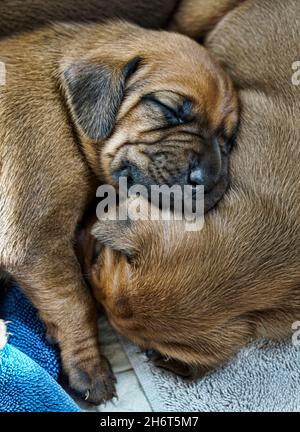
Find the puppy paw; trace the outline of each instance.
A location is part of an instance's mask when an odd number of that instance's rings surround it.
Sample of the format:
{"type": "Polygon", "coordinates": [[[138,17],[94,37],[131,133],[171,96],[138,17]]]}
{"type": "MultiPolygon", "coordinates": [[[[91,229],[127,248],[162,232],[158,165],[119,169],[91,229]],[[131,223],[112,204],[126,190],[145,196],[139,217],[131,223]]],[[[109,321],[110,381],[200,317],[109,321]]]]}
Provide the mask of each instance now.
{"type": "Polygon", "coordinates": [[[101,357],[101,364],[93,368],[88,368],[83,365],[73,368],[69,374],[69,386],[86,401],[93,404],[98,405],[106,402],[117,396],[115,386],[116,379],[107,360],[103,357],[101,357]]]}

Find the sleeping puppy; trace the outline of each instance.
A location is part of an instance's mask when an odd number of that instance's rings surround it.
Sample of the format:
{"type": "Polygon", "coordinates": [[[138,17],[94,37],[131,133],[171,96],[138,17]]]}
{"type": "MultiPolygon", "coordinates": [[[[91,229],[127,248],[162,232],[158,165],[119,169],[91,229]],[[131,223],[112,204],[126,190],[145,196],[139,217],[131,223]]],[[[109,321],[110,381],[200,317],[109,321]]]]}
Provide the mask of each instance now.
{"type": "Polygon", "coordinates": [[[75,229],[89,203],[95,195],[96,186],[102,183],[117,185],[120,176],[127,177],[129,184],[205,184],[208,207],[215,205],[227,188],[228,176],[227,164],[230,141],[237,124],[237,99],[230,80],[205,49],[184,36],[165,32],[146,30],[132,24],[116,23],[82,25],[58,24],[0,41],[0,61],[6,65],[6,83],[0,89],[0,269],[11,274],[36,306],[50,333],[59,342],[64,370],[68,374],[71,387],[95,404],[114,396],[113,378],[109,367],[100,353],[94,303],[83,280],[79,264],[74,252],[75,229]]]}
{"type": "Polygon", "coordinates": [[[257,338],[281,338],[291,335],[292,323],[300,318],[300,174],[299,170],[300,148],[300,87],[292,84],[292,64],[299,55],[300,29],[298,23],[300,16],[300,6],[298,0],[279,1],[260,0],[245,2],[222,20],[210,35],[206,44],[231,73],[240,90],[242,113],[237,145],[232,155],[232,186],[217,208],[207,215],[203,230],[198,232],[185,232],[183,222],[98,222],[92,232],[104,246],[95,263],[90,268],[90,278],[95,297],[103,304],[111,322],[118,331],[145,349],[154,350],[155,364],[186,376],[197,377],[226,362],[251,340],[257,338]]]}

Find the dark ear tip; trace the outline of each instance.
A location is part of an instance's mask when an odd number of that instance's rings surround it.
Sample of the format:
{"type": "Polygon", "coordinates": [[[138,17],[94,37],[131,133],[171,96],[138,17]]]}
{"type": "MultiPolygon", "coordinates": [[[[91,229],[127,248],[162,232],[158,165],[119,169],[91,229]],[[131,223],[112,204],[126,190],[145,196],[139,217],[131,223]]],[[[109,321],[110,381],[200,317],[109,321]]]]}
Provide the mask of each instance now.
{"type": "Polygon", "coordinates": [[[141,62],[141,58],[142,57],[136,56],[128,63],[126,65],[124,69],[125,80],[126,79],[127,79],[136,72],[141,62]]]}
{"type": "Polygon", "coordinates": [[[126,79],[136,71],[140,62],[141,58],[137,56],[130,60],[123,69],[116,66],[110,66],[104,63],[98,64],[93,63],[79,62],[67,65],[63,72],[63,77],[66,84],[70,103],[77,123],[85,134],[95,141],[100,141],[107,138],[113,130],[114,124],[123,99],[126,79]],[[112,71],[117,69],[119,79],[115,79],[115,75],[112,71]]]}

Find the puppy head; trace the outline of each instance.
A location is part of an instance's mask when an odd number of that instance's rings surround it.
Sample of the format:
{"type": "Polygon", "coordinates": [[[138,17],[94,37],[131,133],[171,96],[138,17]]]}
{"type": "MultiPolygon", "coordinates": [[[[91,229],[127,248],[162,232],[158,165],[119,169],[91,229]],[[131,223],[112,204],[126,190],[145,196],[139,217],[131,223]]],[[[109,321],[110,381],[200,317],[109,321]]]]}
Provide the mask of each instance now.
{"type": "Polygon", "coordinates": [[[238,107],[236,94],[229,78],[204,48],[184,36],[170,33],[145,30],[129,24],[112,24],[103,42],[103,34],[99,35],[99,48],[94,48],[80,59],[72,56],[64,59],[62,66],[63,85],[75,124],[81,136],[89,160],[96,174],[101,175],[102,181],[117,186],[120,177],[126,177],[129,185],[138,184],[148,187],[152,185],[204,185],[208,203],[212,206],[221,198],[228,184],[228,155],[238,119],[238,107]]]}

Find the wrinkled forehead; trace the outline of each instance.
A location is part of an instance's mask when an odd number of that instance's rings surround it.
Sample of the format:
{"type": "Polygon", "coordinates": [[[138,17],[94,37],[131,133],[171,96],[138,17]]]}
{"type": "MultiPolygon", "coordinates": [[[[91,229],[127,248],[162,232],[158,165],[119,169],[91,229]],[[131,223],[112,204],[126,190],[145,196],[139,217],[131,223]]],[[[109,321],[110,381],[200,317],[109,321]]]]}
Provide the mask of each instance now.
{"type": "Polygon", "coordinates": [[[202,64],[195,65],[188,62],[185,64],[175,61],[171,63],[161,61],[147,65],[142,66],[132,77],[128,82],[127,95],[124,100],[119,113],[119,119],[125,117],[128,113],[132,113],[134,108],[147,107],[144,98],[148,96],[154,95],[168,104],[179,106],[188,106],[191,114],[200,114],[203,120],[207,120],[211,112],[218,111],[218,107],[222,104],[228,91],[226,88],[226,80],[223,79],[223,73],[215,69],[215,67],[202,64]]]}
{"type": "Polygon", "coordinates": [[[143,66],[132,79],[133,88],[136,83],[136,90],[142,90],[142,92],[167,91],[186,97],[188,97],[192,100],[196,101],[213,88],[218,91],[219,87],[220,76],[221,71],[215,69],[215,67],[206,67],[209,65],[201,64],[192,64],[179,62],[175,59],[172,63],[160,61],[151,65],[145,67],[145,72],[147,72],[147,76],[144,81],[143,66]],[[152,71],[147,71],[149,67],[152,71]]]}

